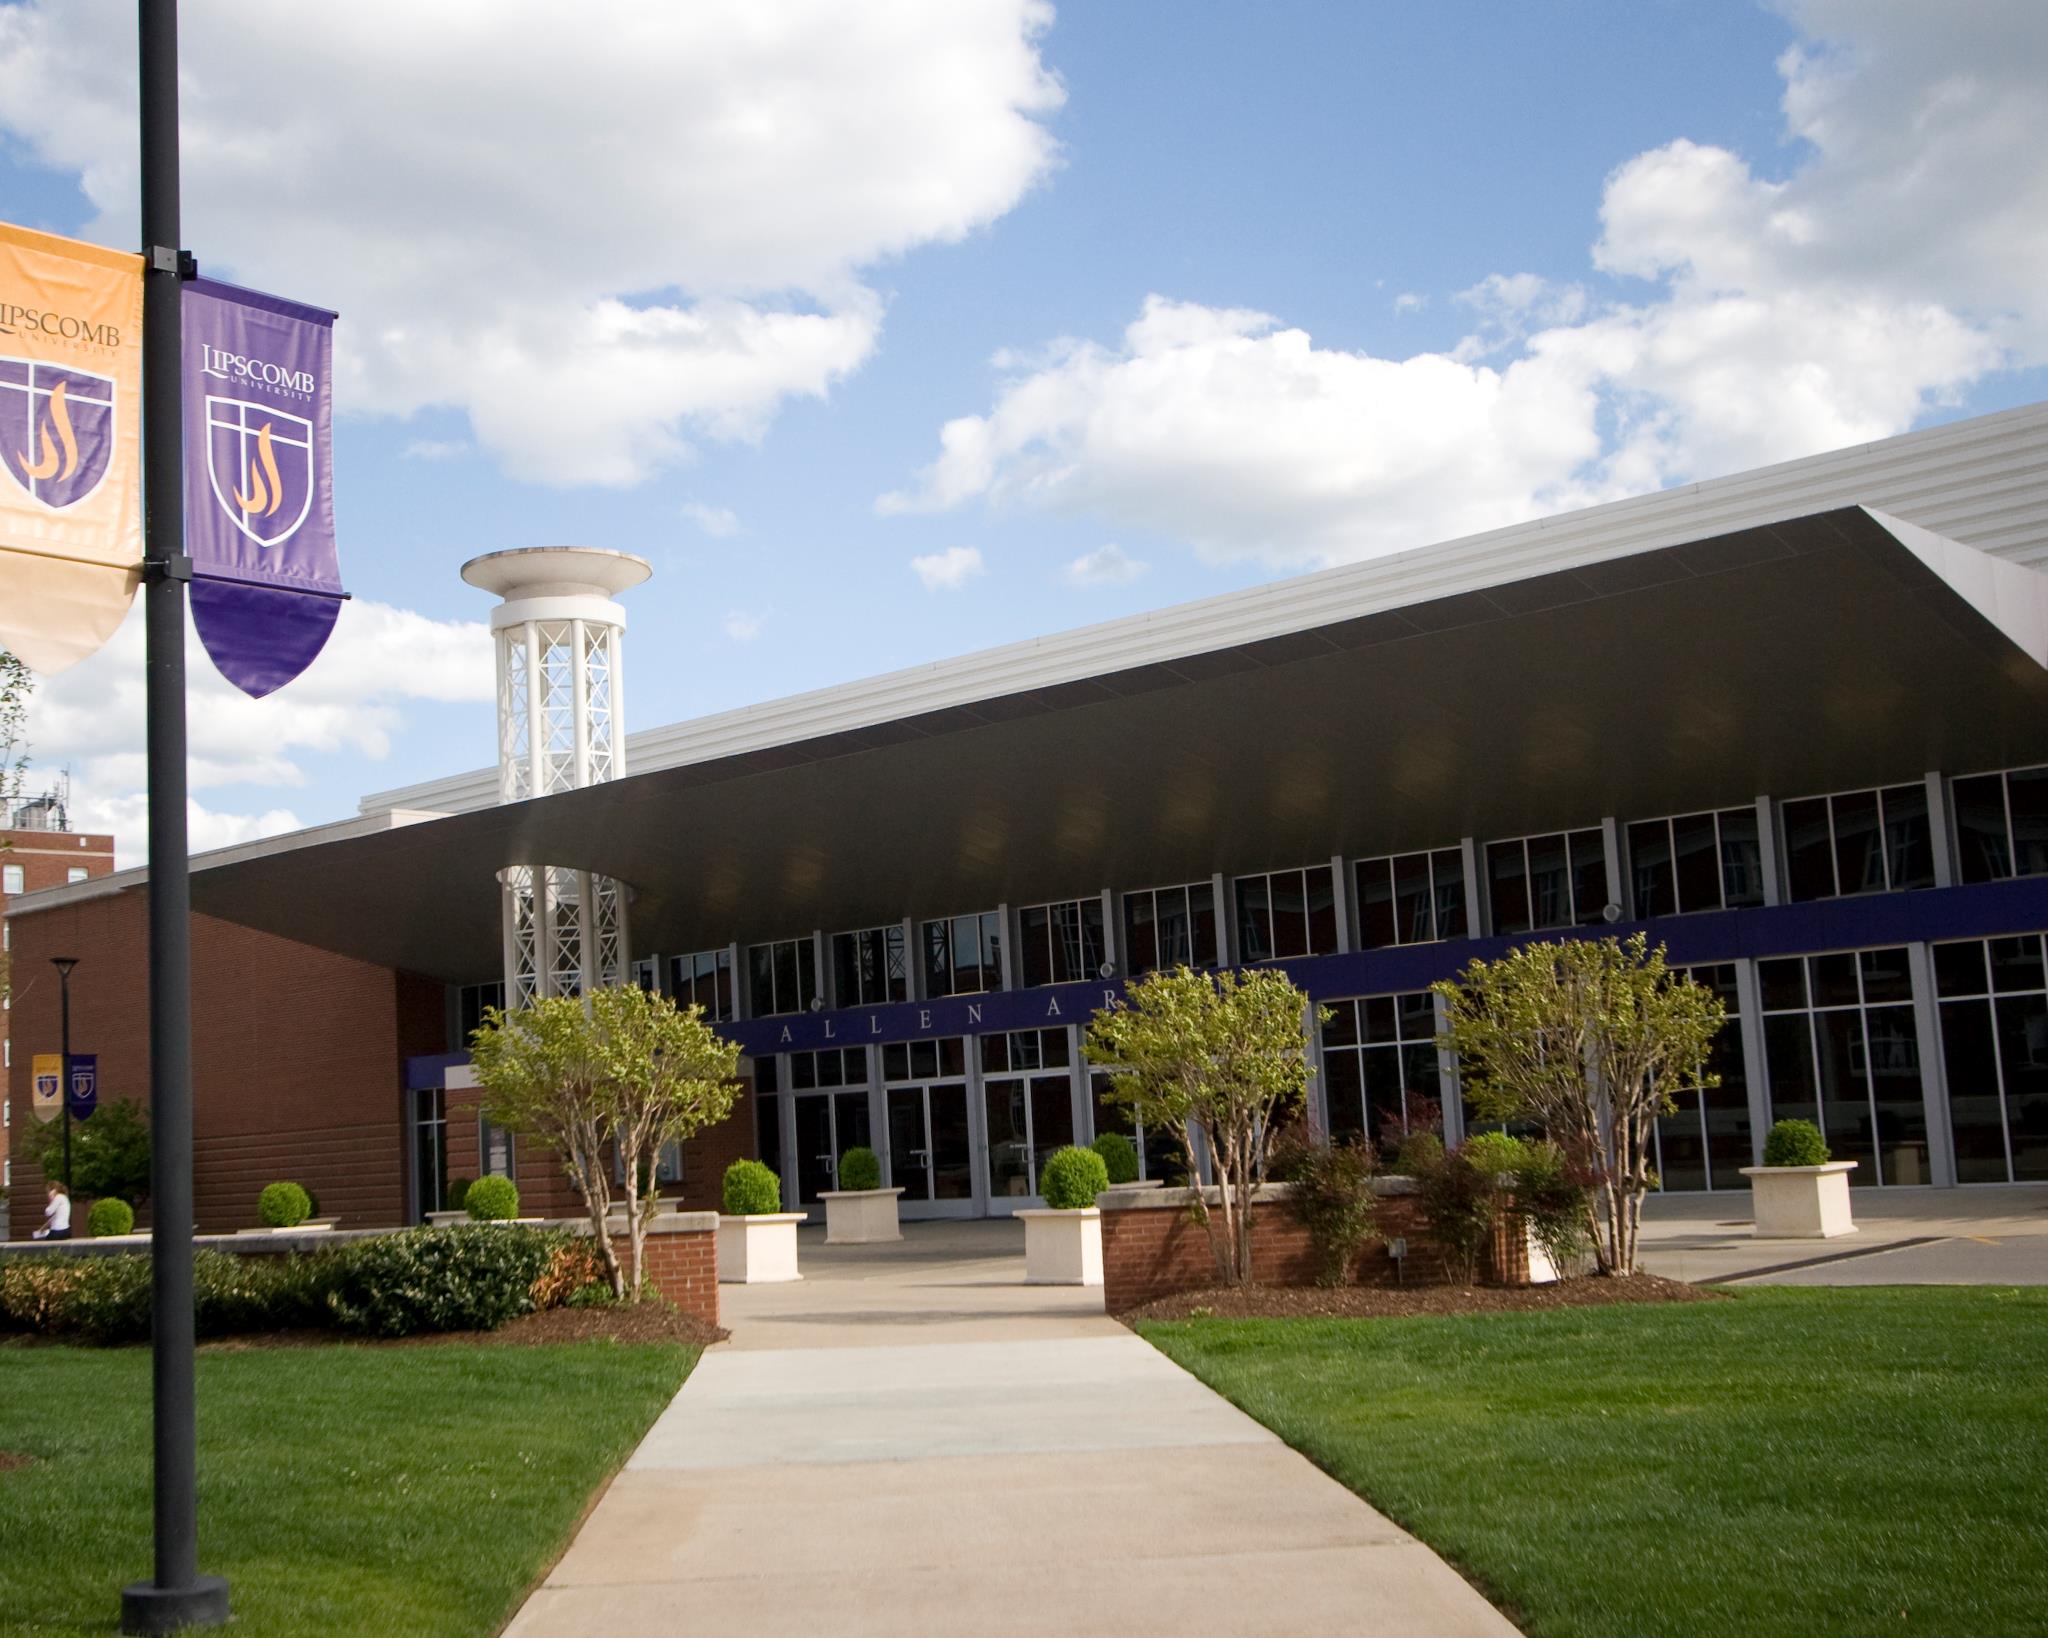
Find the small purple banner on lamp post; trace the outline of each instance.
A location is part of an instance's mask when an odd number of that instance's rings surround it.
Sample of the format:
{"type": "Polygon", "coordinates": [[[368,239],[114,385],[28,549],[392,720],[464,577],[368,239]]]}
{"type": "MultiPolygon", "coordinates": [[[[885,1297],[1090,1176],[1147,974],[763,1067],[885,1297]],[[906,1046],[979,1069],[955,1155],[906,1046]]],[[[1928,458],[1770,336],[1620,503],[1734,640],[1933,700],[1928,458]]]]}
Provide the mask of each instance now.
{"type": "Polygon", "coordinates": [[[331,406],[333,312],[198,278],[185,284],[182,304],[186,547],[193,562],[192,611],[200,639],[221,673],[245,692],[260,699],[298,676],[318,655],[334,626],[343,598],[333,517],[331,406]]]}

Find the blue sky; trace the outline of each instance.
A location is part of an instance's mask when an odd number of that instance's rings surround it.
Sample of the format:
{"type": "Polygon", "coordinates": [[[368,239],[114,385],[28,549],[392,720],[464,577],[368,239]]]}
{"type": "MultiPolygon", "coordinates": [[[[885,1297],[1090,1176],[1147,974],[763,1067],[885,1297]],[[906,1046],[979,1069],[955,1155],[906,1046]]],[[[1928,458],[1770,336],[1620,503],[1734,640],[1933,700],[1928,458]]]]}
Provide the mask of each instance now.
{"type": "MultiPolygon", "coordinates": [[[[1632,3],[1038,7],[1029,0],[940,1],[842,40],[843,12],[808,0],[704,8],[675,31],[624,5],[636,70],[557,37],[550,7],[480,38],[381,0],[292,29],[225,0],[187,0],[188,243],[208,270],[344,310],[335,480],[345,573],[359,600],[316,673],[263,706],[199,699],[196,838],[216,842],[352,813],[359,794],[484,763],[492,745],[476,624],[488,603],[455,573],[477,551],[568,540],[644,553],[658,572],[628,599],[631,721],[641,728],[1598,500],[2043,397],[2048,320],[2041,307],[2048,52],[2037,7],[1986,5],[1944,29],[1909,4],[1632,3]],[[755,354],[702,337],[731,321],[735,333],[789,327],[755,354]],[[436,74],[470,64],[450,103],[436,74]],[[644,319],[661,339],[617,341],[644,319]]],[[[0,217],[118,243],[134,233],[120,75],[133,8],[92,0],[0,6],[0,217]]],[[[139,642],[121,640],[46,688],[36,758],[73,769],[79,817],[133,834],[139,811],[139,642]]]]}

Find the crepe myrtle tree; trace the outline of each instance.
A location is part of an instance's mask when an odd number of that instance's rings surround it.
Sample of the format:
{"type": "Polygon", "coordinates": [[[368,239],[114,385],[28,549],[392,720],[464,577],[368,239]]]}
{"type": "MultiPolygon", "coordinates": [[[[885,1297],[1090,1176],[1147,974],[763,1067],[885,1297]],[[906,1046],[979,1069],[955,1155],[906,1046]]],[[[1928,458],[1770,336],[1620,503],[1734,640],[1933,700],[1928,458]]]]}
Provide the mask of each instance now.
{"type": "Polygon", "coordinates": [[[1438,1042],[1457,1054],[1463,1090],[1480,1117],[1490,1120],[1536,1122],[1592,1175],[1587,1209],[1600,1273],[1623,1276],[1635,1273],[1641,1204],[1653,1180],[1647,1151],[1656,1116],[1676,1111],[1676,1096],[1720,1084],[1708,1067],[1711,1046],[1725,1019],[1725,1007],[1710,989],[1666,965],[1663,945],[1651,950],[1640,932],[1627,939],[1570,939],[1519,946],[1495,961],[1473,960],[1456,979],[1432,986],[1446,1001],[1446,1026],[1438,1042]]]}
{"type": "Polygon", "coordinates": [[[737,1046],[719,1039],[703,1021],[701,1007],[677,1008],[671,999],[629,985],[593,991],[583,997],[548,997],[512,1013],[491,1007],[472,1039],[472,1066],[483,1092],[481,1111],[492,1122],[554,1148],[587,1208],[599,1257],[617,1297],[642,1295],[645,1228],[657,1205],[650,1186],[662,1148],[728,1116],[736,1096],[737,1046]],[[614,1157],[621,1169],[629,1235],[629,1266],[621,1268],[607,1228],[614,1157]]]}
{"type": "Polygon", "coordinates": [[[1192,1209],[1204,1226],[1222,1283],[1242,1286],[1252,1277],[1252,1194],[1265,1181],[1270,1137],[1305,1103],[1312,1068],[1304,1051],[1303,1022],[1309,998],[1280,972],[1271,970],[1226,971],[1212,976],[1182,968],[1151,973],[1130,985],[1125,998],[1095,1012],[1084,1046],[1088,1060],[1110,1071],[1109,1098],[1147,1127],[1179,1132],[1190,1179],[1199,1177],[1193,1130],[1204,1133],[1219,1198],[1212,1212],[1197,1188],[1192,1209]]]}

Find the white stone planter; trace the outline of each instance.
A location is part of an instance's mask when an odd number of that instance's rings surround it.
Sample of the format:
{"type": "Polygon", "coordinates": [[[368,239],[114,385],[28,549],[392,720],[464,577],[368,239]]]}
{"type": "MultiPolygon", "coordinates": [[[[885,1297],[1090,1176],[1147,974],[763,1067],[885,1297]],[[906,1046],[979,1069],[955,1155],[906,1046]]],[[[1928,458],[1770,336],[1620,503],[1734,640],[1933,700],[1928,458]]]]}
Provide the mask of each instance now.
{"type": "Polygon", "coordinates": [[[824,1191],[819,1195],[826,1207],[826,1244],[866,1244],[898,1241],[902,1239],[898,1213],[898,1201],[905,1189],[897,1187],[862,1191],[824,1191]]]}
{"type": "Polygon", "coordinates": [[[1560,1272],[1529,1226],[1525,1222],[1524,1231],[1530,1285],[1538,1285],[1559,1282],[1560,1272]]]}
{"type": "Polygon", "coordinates": [[[1093,1206],[1077,1209],[1022,1209],[1013,1214],[1025,1223],[1026,1255],[1025,1283],[1091,1286],[1103,1285],[1103,1257],[1100,1207],[1093,1206]]]}
{"type": "Polygon", "coordinates": [[[1744,1167],[1740,1171],[1752,1181],[1754,1234],[1759,1238],[1790,1239],[1828,1238],[1854,1232],[1847,1175],[1858,1163],[1846,1161],[1806,1167],[1744,1167]]]}
{"type": "Polygon", "coordinates": [[[717,1242],[717,1272],[720,1283],[767,1283],[793,1281],[801,1278],[798,1268],[796,1226],[807,1219],[807,1212],[737,1216],[719,1215],[717,1242]]]}

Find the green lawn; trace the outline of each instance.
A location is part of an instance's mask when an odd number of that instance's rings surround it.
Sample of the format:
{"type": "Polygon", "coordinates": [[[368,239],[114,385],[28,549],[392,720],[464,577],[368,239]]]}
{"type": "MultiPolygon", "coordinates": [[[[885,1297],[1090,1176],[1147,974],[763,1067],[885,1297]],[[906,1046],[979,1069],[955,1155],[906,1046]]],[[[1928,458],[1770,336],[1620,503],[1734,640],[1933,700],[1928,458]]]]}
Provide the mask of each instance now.
{"type": "Polygon", "coordinates": [[[2048,1632],[2048,1289],[1746,1289],[1725,1302],[1402,1320],[1202,1320],[1141,1325],[1143,1335],[1462,1568],[1532,1635],[1936,1633],[1950,1637],[2048,1632]]]}
{"type": "MultiPolygon", "coordinates": [[[[201,1570],[229,1577],[236,1631],[246,1634],[494,1634],[566,1543],[596,1488],[619,1466],[695,1363],[695,1349],[602,1342],[543,1346],[321,1347],[202,1352],[198,1374],[201,1570]]],[[[33,1455],[32,1464],[0,1473],[0,1633],[111,1633],[122,1583],[147,1577],[150,1568],[149,1351],[0,1346],[0,1451],[33,1455]]]]}

